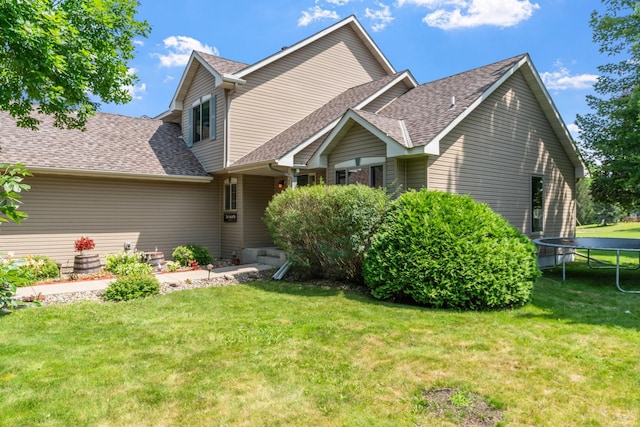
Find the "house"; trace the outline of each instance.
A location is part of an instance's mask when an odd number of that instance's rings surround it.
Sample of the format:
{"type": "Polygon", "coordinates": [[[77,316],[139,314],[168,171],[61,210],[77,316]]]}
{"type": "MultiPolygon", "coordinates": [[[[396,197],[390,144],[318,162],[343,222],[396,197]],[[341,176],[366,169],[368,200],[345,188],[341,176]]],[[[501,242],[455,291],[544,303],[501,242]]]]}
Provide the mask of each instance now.
{"type": "Polygon", "coordinates": [[[31,217],[21,225],[2,224],[0,250],[49,255],[64,263],[73,258],[73,241],[84,234],[95,239],[99,253],[117,252],[127,242],[144,251],[157,249],[169,255],[175,246],[192,242],[207,246],[215,257],[255,259],[251,249],[274,246],[261,217],[272,196],[285,188],[321,181],[331,184],[360,183],[394,189],[427,188],[465,194],[486,203],[530,237],[575,234],[575,183],[586,171],[574,143],[528,55],[519,55],[420,86],[409,71],[396,71],[355,17],[349,17],[252,65],[193,51],[167,111],[152,119],[99,113],[88,121],[86,132],[56,130],[46,118],[37,132],[17,128],[7,114],[0,115],[0,162],[24,162],[34,174],[31,190],[23,196],[24,207],[31,217]]]}

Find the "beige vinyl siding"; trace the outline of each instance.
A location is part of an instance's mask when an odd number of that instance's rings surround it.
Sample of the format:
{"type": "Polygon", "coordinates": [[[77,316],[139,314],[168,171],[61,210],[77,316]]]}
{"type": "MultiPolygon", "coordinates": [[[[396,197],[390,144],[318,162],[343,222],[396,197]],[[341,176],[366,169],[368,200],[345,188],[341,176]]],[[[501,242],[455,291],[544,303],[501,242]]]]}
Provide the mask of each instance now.
{"type": "Polygon", "coordinates": [[[384,93],[379,96],[374,100],[370,103],[363,107],[362,110],[374,113],[378,112],[379,110],[383,108],[391,102],[396,99],[409,90],[405,83],[399,82],[384,93]]]}
{"type": "Polygon", "coordinates": [[[545,203],[544,208],[544,234],[548,236],[571,235],[575,232],[575,170],[522,75],[519,71],[509,79],[440,143],[441,156],[431,156],[428,171],[428,188],[470,195],[475,199],[487,203],[516,227],[528,235],[531,230],[531,175],[544,176],[545,203]]]}
{"type": "Polygon", "coordinates": [[[254,176],[248,175],[243,177],[243,244],[243,248],[275,246],[273,241],[262,218],[263,218],[266,207],[274,195],[277,181],[285,178],[284,176],[275,178],[264,176],[254,176]]]}
{"type": "Polygon", "coordinates": [[[57,177],[42,175],[28,179],[31,189],[23,195],[23,208],[30,217],[20,225],[11,223],[3,224],[0,230],[0,252],[14,251],[18,257],[33,254],[50,256],[67,267],[72,267],[74,258],[74,241],[84,235],[95,240],[96,248],[90,252],[100,254],[104,263],[104,255],[122,250],[125,242],[130,242],[133,248],[144,251],[160,250],[169,260],[175,246],[196,243],[206,246],[214,257],[220,257],[219,238],[213,227],[220,210],[215,201],[213,184],[150,182],[119,179],[108,179],[57,177]]]}
{"type": "Polygon", "coordinates": [[[307,164],[309,160],[319,147],[326,138],[329,132],[328,132],[316,139],[314,142],[310,144],[294,156],[294,165],[303,165],[307,164]]]}
{"type": "Polygon", "coordinates": [[[203,96],[212,95],[216,95],[216,126],[215,133],[216,139],[210,139],[204,140],[194,143],[192,150],[207,171],[212,172],[223,168],[224,120],[226,107],[224,90],[215,88],[215,78],[202,66],[198,66],[197,70],[186,95],[184,101],[182,116],[182,133],[185,141],[189,141],[189,112],[193,103],[203,96]]]}
{"type": "Polygon", "coordinates": [[[383,69],[363,43],[348,25],[278,60],[259,69],[245,77],[247,83],[238,89],[232,100],[230,114],[230,132],[231,144],[230,161],[233,162],[289,127],[347,89],[386,75],[383,69]]]}
{"type": "MultiPolygon", "coordinates": [[[[328,156],[327,184],[335,184],[335,164],[359,158],[368,157],[386,157],[386,144],[374,136],[362,126],[358,124],[354,124],[343,137],[337,143],[328,156]]],[[[387,161],[384,169],[385,178],[388,186],[396,177],[395,159],[391,161],[387,161]]]]}
{"type": "Polygon", "coordinates": [[[427,167],[428,157],[424,156],[425,157],[419,157],[407,159],[404,161],[406,166],[406,189],[412,189],[419,190],[427,187],[427,167]]]}

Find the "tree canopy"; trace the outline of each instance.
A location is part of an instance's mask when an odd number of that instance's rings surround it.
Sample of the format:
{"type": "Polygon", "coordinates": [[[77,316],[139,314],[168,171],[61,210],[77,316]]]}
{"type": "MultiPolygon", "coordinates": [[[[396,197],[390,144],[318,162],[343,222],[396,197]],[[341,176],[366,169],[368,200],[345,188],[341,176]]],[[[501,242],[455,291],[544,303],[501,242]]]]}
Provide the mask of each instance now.
{"type": "Polygon", "coordinates": [[[593,112],[577,118],[582,144],[592,166],[592,176],[591,191],[595,201],[607,204],[615,203],[628,209],[636,208],[640,199],[640,4],[635,0],[603,0],[607,10],[603,13],[593,12],[590,23],[593,30],[593,40],[600,45],[600,52],[607,55],[612,61],[597,68],[601,74],[594,86],[594,91],[602,97],[591,95],[587,97],[587,102],[593,112]]]}
{"type": "Polygon", "coordinates": [[[129,70],[128,63],[134,56],[134,38],[146,36],[150,30],[148,22],[135,20],[139,3],[134,0],[0,0],[0,110],[9,112],[17,121],[18,126],[36,129],[39,123],[34,113],[43,113],[54,117],[56,126],[64,128],[83,128],[88,117],[96,111],[99,104],[91,99],[99,98],[102,102],[125,103],[132,100],[128,88],[136,83],[137,77],[129,70]]]}

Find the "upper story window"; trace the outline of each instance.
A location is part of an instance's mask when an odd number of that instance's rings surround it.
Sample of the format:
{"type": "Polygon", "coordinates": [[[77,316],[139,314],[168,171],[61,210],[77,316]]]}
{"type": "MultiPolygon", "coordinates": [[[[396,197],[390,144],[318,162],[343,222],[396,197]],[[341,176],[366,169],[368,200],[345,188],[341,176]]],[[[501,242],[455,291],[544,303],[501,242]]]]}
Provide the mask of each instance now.
{"type": "Polygon", "coordinates": [[[216,139],[216,95],[208,95],[198,99],[197,101],[193,103],[189,113],[189,145],[203,140],[212,139],[216,139]]]}

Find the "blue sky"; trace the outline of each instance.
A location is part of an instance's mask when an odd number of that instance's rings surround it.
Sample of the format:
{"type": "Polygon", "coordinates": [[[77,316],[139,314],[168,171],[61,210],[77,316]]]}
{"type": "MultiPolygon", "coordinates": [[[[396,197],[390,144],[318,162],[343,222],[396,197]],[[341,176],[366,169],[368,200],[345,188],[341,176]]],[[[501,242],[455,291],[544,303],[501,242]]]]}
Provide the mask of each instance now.
{"type": "Polygon", "coordinates": [[[597,66],[608,61],[593,42],[589,21],[592,10],[604,11],[600,0],[337,0],[273,0],[267,1],[243,0],[227,1],[195,0],[168,1],[162,0],[141,0],[138,18],[148,21],[152,28],[151,36],[137,41],[137,57],[129,64],[141,80],[131,91],[135,99],[127,105],[102,105],[101,111],[137,116],[154,116],[167,110],[192,49],[208,51],[222,57],[251,64],[317,32],[354,13],[396,70],[410,69],[420,84],[523,53],[529,53],[561,115],[576,137],[575,115],[590,112],[584,99],[591,91],[597,75],[597,66]]]}

